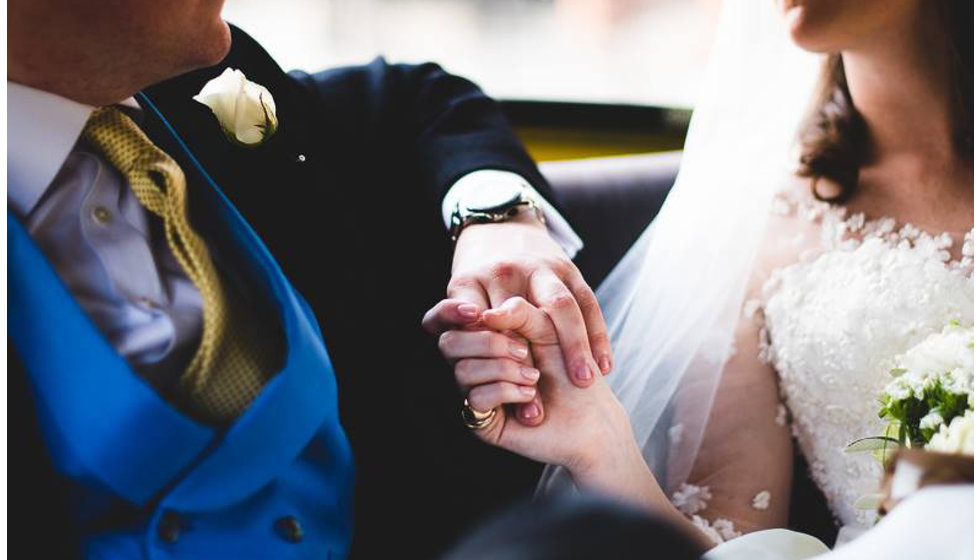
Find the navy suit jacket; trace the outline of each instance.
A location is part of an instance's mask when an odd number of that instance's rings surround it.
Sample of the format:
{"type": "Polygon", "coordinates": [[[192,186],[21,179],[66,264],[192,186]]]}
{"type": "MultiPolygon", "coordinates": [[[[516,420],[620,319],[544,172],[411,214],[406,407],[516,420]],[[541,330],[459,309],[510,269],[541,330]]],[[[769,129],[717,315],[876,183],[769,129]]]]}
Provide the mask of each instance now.
{"type": "MultiPolygon", "coordinates": [[[[425,309],[445,295],[453,250],[441,218],[441,200],[450,186],[468,172],[486,168],[516,171],[554,204],[548,186],[510,128],[499,105],[473,84],[434,65],[391,65],[380,58],[369,64],[314,73],[283,72],[265,51],[246,34],[233,28],[233,47],[224,62],[148,87],[143,93],[176,129],[199,161],[265,243],[288,278],[309,303],[318,320],[338,378],[341,419],[353,447],[356,466],[354,556],[368,558],[396,551],[404,557],[430,557],[449,546],[475,519],[533,487],[539,466],[478,443],[458,421],[459,394],[433,343],[417,326],[425,309]],[[268,88],[277,103],[279,130],[267,143],[249,150],[229,143],[209,109],[191,98],[227,67],[241,69],[249,79],[268,88]]],[[[14,348],[10,348],[10,540],[12,550],[24,547],[38,557],[69,557],[76,551],[69,511],[74,485],[52,469],[36,425],[30,389],[14,348]]],[[[120,507],[97,522],[107,527],[124,528],[148,513],[147,507],[120,507]]],[[[145,132],[169,154],[178,150],[170,136],[150,122],[145,132]]],[[[192,210],[194,221],[208,219],[192,210]]]]}

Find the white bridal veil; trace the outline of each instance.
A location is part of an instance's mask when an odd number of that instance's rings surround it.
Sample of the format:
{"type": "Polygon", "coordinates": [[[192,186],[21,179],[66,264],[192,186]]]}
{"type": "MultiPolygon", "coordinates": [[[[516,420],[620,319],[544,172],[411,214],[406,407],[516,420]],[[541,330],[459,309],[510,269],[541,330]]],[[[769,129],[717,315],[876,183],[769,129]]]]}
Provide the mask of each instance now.
{"type": "MultiPolygon", "coordinates": [[[[752,264],[765,232],[773,192],[794,170],[793,153],[798,125],[812,97],[820,66],[819,57],[803,52],[792,43],[775,0],[726,0],[723,5],[714,48],[689,130],[679,175],[662,211],[597,292],[610,330],[616,365],[608,380],[630,415],[634,433],[655,476],[668,494],[686,481],[698,451],[722,368],[733,348],[733,335],[752,264]]],[[[549,492],[570,486],[566,472],[550,466],[544,474],[538,491],[549,492]]]]}

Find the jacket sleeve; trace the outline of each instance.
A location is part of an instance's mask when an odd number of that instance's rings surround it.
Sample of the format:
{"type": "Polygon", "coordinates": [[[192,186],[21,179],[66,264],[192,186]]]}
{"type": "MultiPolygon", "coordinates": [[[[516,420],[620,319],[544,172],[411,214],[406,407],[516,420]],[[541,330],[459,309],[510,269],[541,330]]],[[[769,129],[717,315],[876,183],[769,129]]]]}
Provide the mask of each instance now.
{"type": "Polygon", "coordinates": [[[339,126],[349,139],[363,143],[363,149],[376,149],[380,146],[396,150],[407,150],[414,155],[422,181],[435,201],[439,203],[456,180],[470,172],[482,169],[497,169],[515,172],[523,177],[551,203],[555,203],[551,190],[509,125],[500,105],[470,81],[448,73],[436,64],[429,63],[420,65],[390,64],[380,57],[367,65],[338,68],[314,74],[293,71],[290,75],[308,95],[328,130],[339,126]]]}

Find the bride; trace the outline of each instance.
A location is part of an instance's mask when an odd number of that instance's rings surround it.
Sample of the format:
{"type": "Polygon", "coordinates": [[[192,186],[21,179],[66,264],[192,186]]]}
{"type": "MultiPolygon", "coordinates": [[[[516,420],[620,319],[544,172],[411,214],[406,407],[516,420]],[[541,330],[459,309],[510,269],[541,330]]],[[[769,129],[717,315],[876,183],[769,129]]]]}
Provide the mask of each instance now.
{"type": "MultiPolygon", "coordinates": [[[[705,89],[692,121],[680,175],[663,211],[599,290],[619,367],[610,377],[582,390],[568,383],[553,326],[544,311],[517,297],[483,315],[485,328],[527,338],[541,379],[536,383],[514,375],[513,363],[469,349],[460,335],[441,346],[456,362],[457,378],[473,410],[501,412],[475,433],[486,441],[550,465],[540,484],[544,493],[571,486],[608,493],[674,519],[707,548],[751,532],[788,526],[795,440],[837,520],[853,535],[872,527],[874,512],[855,509],[855,501],[878,488],[882,467],[866,456],[842,453],[849,441],[881,432],[876,396],[888,381],[888,361],[954,320],[973,327],[973,119],[972,2],[968,0],[781,0],[775,3],[730,0],[725,5],[705,89]],[[544,421],[531,428],[515,420],[516,404],[531,402],[538,393],[544,403],[544,421]]],[[[799,535],[793,550],[821,548],[799,535]]]]}

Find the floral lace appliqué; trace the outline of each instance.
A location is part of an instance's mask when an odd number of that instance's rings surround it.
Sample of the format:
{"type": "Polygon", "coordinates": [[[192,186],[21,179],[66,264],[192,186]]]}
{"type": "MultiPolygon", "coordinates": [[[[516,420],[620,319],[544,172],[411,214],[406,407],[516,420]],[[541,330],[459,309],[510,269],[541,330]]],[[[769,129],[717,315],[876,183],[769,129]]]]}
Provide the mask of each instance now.
{"type": "Polygon", "coordinates": [[[716,545],[718,545],[741,536],[741,532],[735,530],[733,522],[724,518],[717,519],[711,522],[695,514],[692,519],[693,524],[707,536],[716,545]]]}
{"type": "Polygon", "coordinates": [[[672,495],[671,502],[680,512],[688,516],[692,516],[702,511],[707,507],[707,502],[713,497],[709,487],[690,484],[685,483],[672,495]]]}

